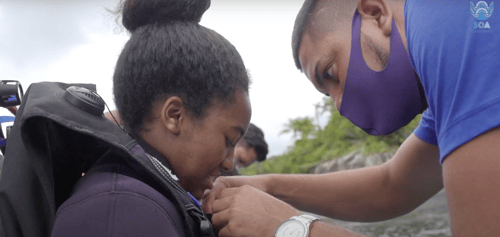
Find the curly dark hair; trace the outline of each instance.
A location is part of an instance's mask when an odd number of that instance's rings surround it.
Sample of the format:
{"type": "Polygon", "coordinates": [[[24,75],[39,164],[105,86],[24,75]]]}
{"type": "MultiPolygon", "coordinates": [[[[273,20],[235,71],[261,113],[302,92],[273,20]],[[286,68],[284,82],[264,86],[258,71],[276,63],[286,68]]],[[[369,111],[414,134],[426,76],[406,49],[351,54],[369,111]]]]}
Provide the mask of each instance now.
{"type": "Polygon", "coordinates": [[[125,46],[118,60],[113,79],[113,85],[114,99],[125,126],[129,132],[138,133],[144,120],[151,112],[153,102],[173,96],[179,96],[194,116],[201,119],[207,107],[215,100],[226,102],[232,101],[236,90],[248,91],[249,78],[241,57],[233,45],[223,37],[214,31],[199,25],[200,18],[210,5],[210,0],[122,0],[121,5],[123,24],[131,34],[131,38],[125,46]]]}
{"type": "Polygon", "coordinates": [[[262,130],[254,124],[250,123],[247,131],[243,139],[244,139],[247,145],[255,150],[257,154],[257,159],[255,159],[259,162],[265,161],[268,153],[268,145],[264,138],[264,134],[262,130]]]}

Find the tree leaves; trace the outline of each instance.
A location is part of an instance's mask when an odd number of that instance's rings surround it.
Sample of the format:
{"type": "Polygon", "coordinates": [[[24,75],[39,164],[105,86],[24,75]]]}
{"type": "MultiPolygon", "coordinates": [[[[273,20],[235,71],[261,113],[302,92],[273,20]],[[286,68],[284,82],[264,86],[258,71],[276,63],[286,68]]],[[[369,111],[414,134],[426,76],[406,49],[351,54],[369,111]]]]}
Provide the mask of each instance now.
{"type": "Polygon", "coordinates": [[[285,153],[281,155],[269,158],[265,162],[259,163],[255,163],[251,166],[240,170],[240,174],[251,175],[270,173],[308,173],[318,164],[324,161],[335,159],[355,150],[359,150],[364,149],[365,155],[370,154],[396,150],[413,131],[417,127],[421,117],[420,115],[411,121],[408,125],[397,131],[389,135],[383,136],[371,136],[340,115],[333,104],[331,99],[325,97],[322,101],[315,105],[316,114],[316,118],[302,117],[290,120],[284,127],[281,134],[292,133],[295,140],[293,145],[289,147],[285,153]],[[330,112],[330,117],[328,123],[322,128],[319,124],[319,117],[327,112],[330,112]]]}

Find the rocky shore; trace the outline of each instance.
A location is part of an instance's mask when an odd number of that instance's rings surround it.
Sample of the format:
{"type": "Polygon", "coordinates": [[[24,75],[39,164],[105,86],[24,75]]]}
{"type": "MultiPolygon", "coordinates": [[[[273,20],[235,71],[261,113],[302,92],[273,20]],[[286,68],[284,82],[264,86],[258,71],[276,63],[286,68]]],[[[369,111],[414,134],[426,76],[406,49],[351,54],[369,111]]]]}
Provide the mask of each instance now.
{"type": "Polygon", "coordinates": [[[445,193],[441,191],[422,205],[410,213],[397,218],[381,222],[366,223],[354,222],[348,222],[336,220],[324,217],[320,217],[322,221],[336,225],[368,236],[379,237],[401,237],[405,236],[412,237],[446,237],[451,236],[450,223],[448,210],[445,193]]]}
{"type": "Polygon", "coordinates": [[[392,158],[393,154],[392,152],[388,152],[366,155],[364,155],[364,150],[358,151],[356,150],[342,157],[332,160],[323,162],[314,168],[311,173],[319,174],[351,169],[373,166],[380,165],[386,162],[392,158]]]}
{"type": "MultiPolygon", "coordinates": [[[[387,221],[370,223],[346,222],[332,219],[324,217],[320,217],[323,221],[343,227],[368,236],[379,237],[398,237],[402,236],[423,237],[440,237],[451,236],[450,223],[445,191],[441,191],[412,212],[403,216],[387,221]]],[[[324,162],[313,169],[312,173],[326,173],[349,169],[365,167],[382,164],[392,158],[393,154],[389,152],[378,154],[374,154],[365,156],[363,151],[355,151],[345,156],[331,161],[324,162]]]]}

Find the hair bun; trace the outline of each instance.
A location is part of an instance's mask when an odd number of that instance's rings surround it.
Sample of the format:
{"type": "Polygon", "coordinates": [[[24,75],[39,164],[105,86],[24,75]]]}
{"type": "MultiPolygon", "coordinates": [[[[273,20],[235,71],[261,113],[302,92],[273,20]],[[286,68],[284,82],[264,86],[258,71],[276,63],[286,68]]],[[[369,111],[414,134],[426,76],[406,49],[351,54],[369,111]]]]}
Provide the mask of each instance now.
{"type": "Polygon", "coordinates": [[[203,14],[210,6],[211,0],[125,0],[123,7],[123,11],[122,20],[123,24],[130,32],[134,32],[138,28],[144,25],[158,23],[164,23],[174,21],[194,22],[197,23],[200,21],[203,14]]]}

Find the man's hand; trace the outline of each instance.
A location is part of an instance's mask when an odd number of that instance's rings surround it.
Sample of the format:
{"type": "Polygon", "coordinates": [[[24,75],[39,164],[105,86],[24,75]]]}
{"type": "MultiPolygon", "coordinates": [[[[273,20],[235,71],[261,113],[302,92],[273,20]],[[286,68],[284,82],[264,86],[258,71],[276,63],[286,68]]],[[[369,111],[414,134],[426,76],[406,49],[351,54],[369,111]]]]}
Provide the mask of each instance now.
{"type": "Polygon", "coordinates": [[[202,200],[202,209],[204,213],[208,214],[212,214],[212,206],[215,200],[215,196],[219,196],[222,190],[233,187],[232,185],[231,187],[230,177],[228,178],[224,177],[220,177],[215,180],[215,181],[213,185],[213,188],[209,190],[205,190],[202,200]]]}
{"type": "MultiPolygon", "coordinates": [[[[264,237],[273,237],[278,226],[290,217],[300,215],[299,211],[287,204],[257,189],[247,185],[235,188],[230,187],[230,182],[223,181],[218,183],[217,187],[215,186],[211,193],[214,200],[211,206],[212,220],[213,225],[220,230],[219,235],[221,237],[247,236],[264,237]]],[[[208,195],[206,191],[205,197],[208,195]]]]}
{"type": "MultiPolygon", "coordinates": [[[[261,175],[263,176],[243,177],[245,176],[233,177],[221,177],[215,181],[213,190],[206,190],[203,199],[203,209],[205,213],[212,214],[212,224],[220,230],[219,237],[237,237],[241,236],[258,237],[273,237],[278,226],[290,217],[302,214],[294,208],[282,201],[271,196],[265,192],[268,187],[269,175],[261,175]]],[[[311,229],[310,236],[334,237],[361,236],[353,232],[320,222],[313,222],[311,229]]]]}
{"type": "Polygon", "coordinates": [[[227,188],[231,188],[240,187],[244,185],[249,185],[258,189],[262,191],[266,192],[265,186],[266,182],[266,175],[260,175],[251,177],[244,176],[222,177],[217,178],[214,183],[212,190],[205,190],[202,200],[202,208],[205,214],[212,214],[212,206],[216,198],[216,197],[220,195],[221,191],[227,188]]]}

